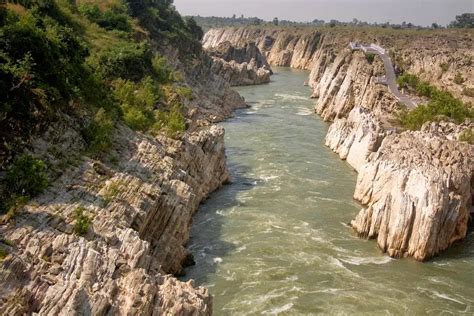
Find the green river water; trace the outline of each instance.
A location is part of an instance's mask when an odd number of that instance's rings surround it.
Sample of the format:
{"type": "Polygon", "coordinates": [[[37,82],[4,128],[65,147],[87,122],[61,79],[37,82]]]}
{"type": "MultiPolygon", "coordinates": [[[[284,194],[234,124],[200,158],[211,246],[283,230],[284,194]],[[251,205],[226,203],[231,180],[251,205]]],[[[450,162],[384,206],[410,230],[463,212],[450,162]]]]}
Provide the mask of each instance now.
{"type": "Polygon", "coordinates": [[[417,314],[447,315],[474,314],[474,234],[470,232],[467,241],[452,248],[441,256],[427,263],[419,263],[409,259],[393,260],[380,252],[375,242],[359,239],[346,224],[358,213],[360,207],[352,200],[357,174],[323,144],[328,125],[313,113],[314,101],[309,99],[311,90],[302,83],[308,79],[308,72],[277,68],[271,84],[237,88],[252,107],[236,113],[236,117],[223,123],[226,130],[226,145],[229,166],[233,182],[214,194],[203,204],[194,219],[189,247],[195,257],[196,265],[187,269],[186,279],[195,279],[197,284],[208,287],[214,298],[214,315],[244,315],[379,314],[417,314]]]}

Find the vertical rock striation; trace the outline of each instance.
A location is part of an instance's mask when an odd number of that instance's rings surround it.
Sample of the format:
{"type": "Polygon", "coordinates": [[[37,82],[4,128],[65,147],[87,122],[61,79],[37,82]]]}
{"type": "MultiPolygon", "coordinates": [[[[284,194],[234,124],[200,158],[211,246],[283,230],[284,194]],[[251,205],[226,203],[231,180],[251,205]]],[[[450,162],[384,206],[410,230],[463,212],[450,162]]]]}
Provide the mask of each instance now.
{"type": "Polygon", "coordinates": [[[224,78],[231,86],[254,85],[262,84],[270,82],[271,69],[265,58],[253,42],[246,42],[238,46],[234,46],[229,42],[223,42],[216,47],[208,50],[208,54],[213,58],[212,72],[224,78]]]}
{"type": "Polygon", "coordinates": [[[45,192],[19,209],[13,219],[0,224],[0,245],[7,255],[0,262],[0,313],[5,315],[24,314],[55,315],[83,314],[88,315],[212,315],[212,298],[207,289],[194,286],[193,282],[180,282],[172,275],[180,275],[186,266],[193,263],[193,258],[185,247],[193,214],[204,199],[228,180],[229,176],[225,157],[224,130],[212,123],[229,117],[236,108],[247,106],[244,101],[223,78],[212,76],[211,66],[204,63],[190,69],[186,68],[186,79],[197,97],[186,103],[188,129],[179,141],[162,136],[152,137],[136,132],[117,122],[112,149],[101,162],[85,155],[85,143],[81,133],[81,124],[77,119],[65,115],[40,136],[33,139],[28,149],[31,154],[46,161],[52,182],[45,192]],[[85,234],[75,227],[82,218],[85,234]]]}
{"type": "Polygon", "coordinates": [[[200,202],[225,182],[229,176],[226,166],[223,129],[216,126],[199,128],[178,141],[160,137],[156,139],[138,134],[122,125],[115,136],[115,149],[120,159],[117,165],[106,165],[80,156],[45,193],[27,205],[15,221],[1,227],[2,236],[10,241],[10,254],[2,263],[0,274],[3,286],[0,292],[2,303],[0,309],[3,314],[34,313],[43,314],[73,314],[78,313],[99,315],[112,314],[194,314],[211,315],[212,301],[207,289],[194,287],[192,282],[182,283],[167,274],[178,274],[191,259],[184,246],[188,239],[191,219],[200,202]],[[82,209],[91,222],[85,235],[81,236],[74,233],[78,209],[82,209]]]}
{"type": "Polygon", "coordinates": [[[351,224],[360,235],[371,238],[376,238],[381,249],[393,257],[411,256],[417,260],[425,260],[448,248],[453,243],[463,239],[466,235],[472,200],[471,182],[473,178],[474,154],[473,147],[466,143],[450,140],[443,135],[424,130],[419,132],[407,132],[391,135],[385,138],[379,150],[370,157],[369,162],[360,168],[354,198],[365,206],[351,224]]]}

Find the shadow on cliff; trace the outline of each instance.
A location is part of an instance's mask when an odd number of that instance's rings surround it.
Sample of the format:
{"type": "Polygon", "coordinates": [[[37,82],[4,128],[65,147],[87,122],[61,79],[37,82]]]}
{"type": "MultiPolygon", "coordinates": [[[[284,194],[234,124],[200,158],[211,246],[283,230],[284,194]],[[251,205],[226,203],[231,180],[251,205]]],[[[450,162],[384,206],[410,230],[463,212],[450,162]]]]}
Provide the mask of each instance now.
{"type": "Polygon", "coordinates": [[[465,239],[461,241],[457,242],[450,247],[444,252],[443,252],[438,256],[431,259],[430,262],[442,262],[448,260],[455,260],[474,259],[474,220],[471,220],[469,224],[468,231],[465,239]]]}
{"type": "Polygon", "coordinates": [[[211,195],[209,199],[202,204],[193,219],[190,241],[188,248],[193,255],[195,260],[195,265],[186,269],[186,275],[179,279],[183,281],[194,279],[197,285],[201,285],[209,282],[209,277],[216,272],[219,264],[227,254],[231,253],[236,247],[234,244],[223,240],[223,226],[225,221],[225,217],[235,212],[238,206],[242,206],[245,202],[237,200],[239,193],[253,189],[260,184],[259,180],[245,176],[249,173],[250,167],[238,164],[229,164],[229,168],[231,173],[231,182],[218,191],[211,195]]]}

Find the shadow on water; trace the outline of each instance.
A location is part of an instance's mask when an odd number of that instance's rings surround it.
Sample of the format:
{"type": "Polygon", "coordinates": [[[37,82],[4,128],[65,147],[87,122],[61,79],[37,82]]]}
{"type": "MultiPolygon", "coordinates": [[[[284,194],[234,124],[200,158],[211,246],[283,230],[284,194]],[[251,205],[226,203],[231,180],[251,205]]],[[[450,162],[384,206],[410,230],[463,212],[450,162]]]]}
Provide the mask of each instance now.
{"type": "MultiPolygon", "coordinates": [[[[180,278],[182,281],[195,280],[198,286],[208,282],[208,277],[216,273],[216,270],[221,259],[236,248],[234,244],[227,242],[222,239],[222,228],[224,221],[225,212],[231,212],[239,207],[243,206],[245,202],[239,201],[238,196],[241,192],[251,190],[261,184],[261,180],[254,179],[247,176],[251,169],[247,166],[235,163],[229,163],[229,168],[231,175],[231,182],[210,196],[200,207],[193,219],[190,241],[188,247],[195,259],[195,265],[187,268],[185,271],[186,275],[180,278]]],[[[236,153],[245,154],[237,148],[227,148],[227,150],[233,152],[234,156],[236,153]]]]}

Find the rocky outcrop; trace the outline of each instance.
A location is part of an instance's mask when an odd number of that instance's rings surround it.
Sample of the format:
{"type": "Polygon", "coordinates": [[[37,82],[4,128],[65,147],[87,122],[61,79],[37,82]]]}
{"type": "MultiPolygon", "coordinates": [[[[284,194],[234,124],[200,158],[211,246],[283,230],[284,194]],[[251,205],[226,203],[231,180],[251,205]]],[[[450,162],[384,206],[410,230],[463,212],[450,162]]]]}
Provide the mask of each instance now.
{"type": "Polygon", "coordinates": [[[213,58],[212,72],[224,78],[231,86],[254,85],[262,84],[270,82],[270,78],[272,71],[265,58],[253,42],[247,42],[239,46],[234,46],[229,43],[231,42],[223,42],[216,47],[208,50],[209,55],[213,58]]]}
{"type": "Polygon", "coordinates": [[[194,97],[184,101],[187,130],[178,141],[161,135],[156,137],[142,135],[117,122],[112,149],[98,161],[87,156],[86,145],[81,133],[82,123],[76,118],[65,115],[29,143],[26,150],[30,154],[47,162],[51,183],[47,190],[11,215],[11,219],[0,224],[0,247],[2,251],[0,262],[0,313],[7,315],[22,314],[59,315],[79,314],[94,315],[116,314],[123,315],[210,315],[212,311],[212,298],[207,289],[194,286],[193,282],[180,282],[172,275],[180,275],[186,266],[193,263],[192,257],[185,247],[193,214],[204,199],[227,181],[229,176],[226,164],[223,129],[211,124],[229,117],[236,108],[245,107],[245,102],[223,78],[212,76],[211,65],[204,60],[196,67],[184,69],[187,84],[193,87],[194,97]],[[85,227],[85,233],[77,230],[79,220],[85,227]]]}
{"type": "MultiPolygon", "coordinates": [[[[320,78],[327,65],[331,64],[336,57],[351,41],[363,43],[376,43],[387,49],[397,70],[417,74],[422,79],[443,89],[447,89],[457,97],[466,102],[474,102],[474,96],[471,91],[474,87],[474,76],[472,64],[474,53],[472,49],[472,30],[438,30],[431,32],[418,32],[394,30],[388,30],[381,32],[376,29],[352,29],[348,28],[343,30],[328,29],[292,28],[256,28],[237,27],[231,28],[211,29],[204,35],[203,44],[206,48],[215,47],[221,43],[227,41],[234,45],[243,41],[253,41],[261,51],[271,65],[311,70],[314,77],[320,78]],[[460,78],[455,83],[455,77],[459,74],[460,78]]],[[[309,81],[316,83],[315,79],[309,81]]]]}
{"type": "Polygon", "coordinates": [[[431,258],[466,236],[474,189],[470,185],[474,175],[473,164],[474,146],[457,141],[459,136],[471,123],[461,126],[450,123],[428,124],[419,132],[406,132],[398,134],[396,128],[391,127],[390,122],[397,105],[396,100],[387,88],[377,83],[377,77],[380,72],[378,62],[369,65],[361,54],[342,51],[319,77],[315,75],[316,112],[326,120],[333,121],[326,137],[326,145],[349,163],[359,174],[354,198],[365,206],[351,224],[361,237],[376,238],[380,248],[393,257],[411,257],[421,261],[431,258]]]}
{"type": "Polygon", "coordinates": [[[387,133],[378,118],[372,115],[369,109],[356,107],[352,110],[347,118],[337,119],[329,128],[326,138],[326,145],[339,155],[341,159],[345,160],[358,172],[367,162],[370,155],[378,150],[383,140],[387,133]]]}
{"type": "Polygon", "coordinates": [[[240,64],[234,61],[228,62],[222,59],[218,58],[214,58],[212,69],[213,73],[222,77],[233,86],[257,85],[262,84],[269,83],[270,81],[271,71],[265,68],[258,68],[255,64],[254,59],[249,63],[242,63],[240,64]]]}
{"type": "Polygon", "coordinates": [[[270,66],[265,57],[261,53],[259,49],[254,42],[250,41],[245,41],[236,45],[232,45],[228,40],[219,44],[218,46],[209,48],[208,53],[210,56],[222,59],[227,62],[234,61],[239,64],[245,63],[249,63],[253,62],[256,68],[265,68],[270,70],[270,66]]]}
{"type": "Polygon", "coordinates": [[[473,165],[474,147],[466,143],[450,140],[441,134],[424,130],[419,132],[408,132],[386,136],[379,150],[370,157],[369,162],[360,168],[354,198],[362,203],[364,207],[351,225],[363,237],[376,238],[379,246],[383,251],[394,257],[410,256],[418,260],[425,260],[446,249],[455,242],[465,238],[472,200],[473,165]]]}
{"type": "Polygon", "coordinates": [[[297,31],[273,29],[232,28],[224,28],[222,29],[211,29],[205,35],[203,39],[203,46],[206,48],[216,47],[223,42],[230,42],[233,46],[244,41],[251,41],[256,43],[256,45],[262,52],[269,64],[276,66],[283,66],[308,69],[310,65],[313,57],[321,43],[321,33],[317,32],[304,32],[300,30],[297,31]]]}
{"type": "MultiPolygon", "coordinates": [[[[191,258],[184,246],[188,239],[191,220],[201,201],[225,182],[229,176],[226,165],[222,128],[215,126],[198,128],[177,141],[163,137],[153,138],[136,133],[121,125],[115,136],[114,156],[119,157],[118,162],[109,164],[78,156],[46,192],[31,202],[9,223],[0,227],[3,238],[8,241],[9,255],[3,260],[0,275],[3,285],[0,295],[2,300],[1,309],[3,314],[31,313],[48,314],[74,313],[95,314],[211,314],[212,301],[207,289],[193,287],[192,283],[182,283],[168,275],[180,273],[191,258]],[[91,220],[86,234],[80,236],[74,231],[78,219],[78,209],[91,220]]],[[[61,152],[79,148],[68,140],[81,139],[72,129],[62,130],[55,126],[46,134],[47,139],[37,140],[35,155],[48,148],[44,144],[55,144],[61,152]]]]}

